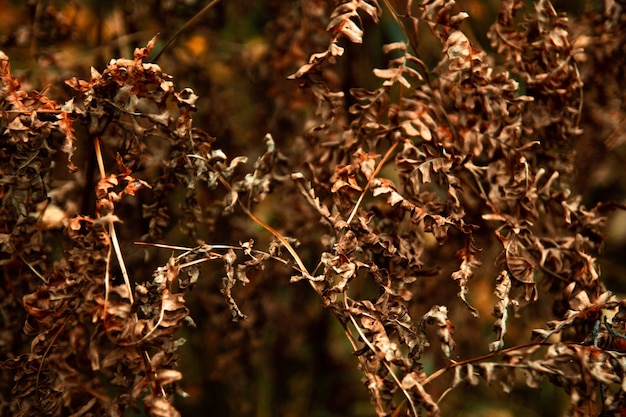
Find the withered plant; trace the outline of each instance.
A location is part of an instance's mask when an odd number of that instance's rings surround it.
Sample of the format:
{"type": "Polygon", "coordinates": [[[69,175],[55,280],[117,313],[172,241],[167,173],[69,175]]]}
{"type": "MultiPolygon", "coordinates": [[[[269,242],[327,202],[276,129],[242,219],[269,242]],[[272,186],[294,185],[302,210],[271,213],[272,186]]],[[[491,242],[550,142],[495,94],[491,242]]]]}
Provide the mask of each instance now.
{"type": "MultiPolygon", "coordinates": [[[[464,393],[554,386],[569,398],[568,416],[622,416],[626,411],[626,301],[606,289],[597,259],[603,251],[606,214],[623,206],[613,201],[583,202],[594,164],[575,152],[595,147],[614,150],[624,143],[624,62],[626,15],[620,2],[608,0],[571,19],[546,1],[503,0],[487,36],[493,49],[485,50],[467,24],[468,16],[453,0],[394,1],[360,0],[327,2],[306,0],[297,8],[267,1],[267,9],[280,17],[268,23],[271,46],[254,59],[256,76],[267,85],[274,107],[266,133],[248,125],[256,136],[245,156],[228,155],[225,143],[193,125],[192,114],[201,101],[191,88],[180,89],[155,61],[156,36],[130,59],[112,59],[101,72],[92,67],[89,81],[73,77],[65,82],[71,98],[61,100],[22,86],[10,69],[8,56],[0,52],[0,196],[2,394],[0,414],[18,416],[123,416],[142,410],[149,416],[179,416],[175,397],[185,397],[179,351],[201,318],[190,314],[190,300],[215,303],[203,281],[219,279],[220,302],[234,323],[211,318],[233,345],[233,356],[223,355],[221,372],[259,345],[244,346],[240,333],[247,320],[246,304],[256,317],[248,327],[261,326],[257,310],[271,310],[277,294],[257,289],[271,278],[273,288],[306,289],[317,297],[316,307],[339,323],[363,382],[376,416],[439,416],[464,393]],[[378,66],[355,78],[354,62],[373,65],[371,37],[384,16],[401,36],[382,45],[378,66]],[[256,286],[256,302],[243,288],[256,286]]],[[[307,321],[307,312],[292,311],[295,320],[307,321]]],[[[241,407],[240,415],[252,415],[254,407],[241,407]]]]}

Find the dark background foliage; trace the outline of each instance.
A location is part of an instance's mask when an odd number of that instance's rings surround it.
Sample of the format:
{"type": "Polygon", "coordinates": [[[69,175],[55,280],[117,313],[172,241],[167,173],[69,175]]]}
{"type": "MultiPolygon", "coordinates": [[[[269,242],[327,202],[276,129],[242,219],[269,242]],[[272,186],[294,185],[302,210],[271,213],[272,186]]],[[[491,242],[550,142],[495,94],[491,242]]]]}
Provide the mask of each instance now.
{"type": "MultiPolygon", "coordinates": [[[[506,331],[505,348],[531,343],[531,330],[562,325],[562,339],[572,351],[559,351],[562,358],[577,357],[593,329],[592,307],[618,306],[619,297],[606,301],[603,290],[624,294],[625,216],[600,203],[624,197],[626,16],[620,1],[554,1],[555,16],[529,2],[458,1],[431,30],[423,23],[412,32],[403,1],[380,2],[380,22],[373,1],[360,2],[359,17],[330,18],[341,1],[220,1],[180,34],[158,59],[159,68],[143,68],[173,35],[208,4],[194,0],[114,1],[0,1],[0,49],[5,53],[3,81],[0,241],[2,270],[0,330],[1,415],[141,415],[176,415],[166,396],[183,416],[350,416],[403,415],[411,411],[401,389],[413,390],[410,377],[396,387],[385,366],[415,378],[436,373],[451,363],[441,349],[455,345],[449,358],[461,362],[489,354],[489,345],[506,331]],[[414,57],[409,87],[384,70],[407,53],[414,57]],[[298,264],[264,224],[298,240],[298,264]],[[345,49],[342,56],[309,61],[311,54],[325,51],[333,42],[345,49]],[[494,334],[494,304],[511,316],[494,334]],[[496,226],[517,224],[528,233],[509,247],[514,233],[496,226]],[[502,290],[502,270],[523,284],[502,290]],[[115,224],[123,263],[113,248],[110,225],[115,224]],[[523,305],[518,318],[502,299],[509,297],[523,305]],[[505,12],[515,6],[531,16],[528,22],[505,12]],[[302,265],[325,278],[322,284],[307,277],[302,265]],[[447,22],[463,10],[471,16],[462,23],[447,22]],[[417,333],[421,316],[429,324],[424,339],[417,333]],[[364,30],[361,44],[357,30],[341,26],[350,20],[364,30]],[[454,324],[454,342],[445,341],[448,322],[454,324]],[[375,337],[389,334],[398,352],[375,337]],[[456,296],[467,277],[467,302],[456,296]],[[410,228],[418,206],[428,212],[410,228]],[[468,39],[472,50],[452,30],[457,25],[468,39]],[[403,41],[410,47],[395,46],[383,54],[383,45],[403,41]],[[303,276],[301,282],[289,283],[295,267],[303,276]],[[363,344],[363,335],[382,342],[374,347],[363,344]],[[125,275],[130,276],[134,293],[124,290],[125,275]],[[371,333],[359,335],[352,318],[371,333]],[[472,54],[470,71],[463,60],[468,49],[472,54]],[[251,238],[259,252],[244,252],[251,238]],[[416,173],[417,162],[435,164],[416,173]],[[427,316],[435,304],[448,309],[427,316]],[[158,33],[153,50],[143,48],[158,33]],[[401,320],[412,317],[403,335],[401,320]],[[519,122],[519,133],[505,130],[519,122]],[[133,243],[163,243],[161,248],[133,243]],[[565,319],[574,310],[578,321],[565,319]],[[542,23],[551,35],[540,35],[542,23]],[[500,255],[513,246],[518,252],[500,255]]],[[[600,410],[600,381],[581,394],[556,374],[519,381],[509,394],[499,389],[513,377],[504,373],[476,382],[461,365],[431,381],[427,388],[445,415],[551,415],[600,410]],[[594,404],[576,405],[573,391],[594,404]]],[[[521,350],[518,357],[559,368],[558,356],[521,350]]],[[[609,353],[608,366],[621,359],[620,349],[605,344],[609,353]]],[[[425,398],[413,393],[423,412],[434,413],[425,398]]],[[[616,393],[612,411],[624,409],[623,398],[616,393]]]]}

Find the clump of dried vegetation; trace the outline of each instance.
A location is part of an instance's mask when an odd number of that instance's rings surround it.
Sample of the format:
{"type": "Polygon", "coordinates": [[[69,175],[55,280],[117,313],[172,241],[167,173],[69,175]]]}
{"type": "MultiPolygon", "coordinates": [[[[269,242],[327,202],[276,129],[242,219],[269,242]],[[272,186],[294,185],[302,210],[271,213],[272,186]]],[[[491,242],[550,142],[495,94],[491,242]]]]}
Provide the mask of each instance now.
{"type": "MultiPolygon", "coordinates": [[[[237,150],[217,148],[224,141],[194,126],[192,115],[202,101],[191,88],[177,89],[171,76],[149,58],[157,38],[135,51],[132,59],[112,59],[102,71],[92,68],[89,80],[69,77],[64,101],[23,86],[10,69],[8,56],[0,52],[0,196],[2,396],[0,414],[19,416],[122,416],[141,408],[150,416],[179,416],[175,398],[185,397],[180,349],[206,315],[218,335],[204,340],[206,350],[221,358],[213,371],[246,376],[244,355],[253,356],[262,345],[253,337],[279,303],[277,288],[316,294],[313,314],[309,302],[292,302],[290,319],[305,326],[322,315],[335,317],[353,354],[342,359],[358,368],[376,416],[445,415],[447,400],[455,401],[454,393],[484,387],[480,392],[556,386],[567,394],[567,416],[622,415],[626,412],[626,302],[606,289],[597,259],[603,247],[606,214],[621,206],[613,202],[584,203],[582,190],[595,166],[575,153],[596,146],[615,151],[623,142],[626,14],[621,3],[607,0],[571,20],[546,1],[504,0],[487,36],[493,49],[484,51],[464,24],[469,16],[450,0],[396,1],[359,0],[327,2],[306,0],[297,8],[281,4],[266,7],[276,15],[270,47],[248,56],[246,69],[268,85],[274,109],[258,116],[274,120],[266,132],[253,128],[237,150]],[[358,47],[384,18],[404,36],[382,45],[381,66],[368,69],[374,77],[358,79],[348,65],[368,50],[358,47]],[[434,59],[423,59],[424,45],[439,47],[434,59]],[[189,313],[195,297],[205,306],[198,317],[189,313]],[[229,347],[213,347],[226,339],[229,347]]],[[[236,414],[253,415],[254,404],[236,414]]]]}

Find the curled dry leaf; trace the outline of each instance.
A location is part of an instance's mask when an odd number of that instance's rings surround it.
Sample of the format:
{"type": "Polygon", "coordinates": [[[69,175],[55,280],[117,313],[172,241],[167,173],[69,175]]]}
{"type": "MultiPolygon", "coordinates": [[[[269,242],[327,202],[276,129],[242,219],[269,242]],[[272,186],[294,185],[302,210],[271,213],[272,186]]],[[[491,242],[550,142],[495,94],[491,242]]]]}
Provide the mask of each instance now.
{"type": "Polygon", "coordinates": [[[455,346],[455,343],[452,337],[452,333],[454,332],[454,327],[448,319],[447,313],[448,313],[447,307],[443,306],[433,306],[430,311],[423,316],[419,321],[417,326],[418,326],[420,338],[420,346],[419,351],[421,352],[431,344],[427,341],[426,330],[426,325],[433,325],[437,327],[437,335],[441,344],[441,348],[446,357],[450,358],[451,353],[455,346]]]}

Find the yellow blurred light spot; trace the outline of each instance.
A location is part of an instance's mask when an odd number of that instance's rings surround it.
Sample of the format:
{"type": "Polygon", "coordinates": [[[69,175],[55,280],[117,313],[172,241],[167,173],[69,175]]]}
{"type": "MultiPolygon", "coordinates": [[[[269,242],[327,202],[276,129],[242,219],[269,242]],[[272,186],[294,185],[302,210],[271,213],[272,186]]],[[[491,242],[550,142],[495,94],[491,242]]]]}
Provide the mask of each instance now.
{"type": "Polygon", "coordinates": [[[41,223],[44,229],[57,228],[63,227],[63,220],[67,218],[66,212],[60,208],[54,205],[50,204],[46,208],[41,218],[41,223]]]}
{"type": "Polygon", "coordinates": [[[243,54],[245,59],[254,64],[259,62],[265,55],[268,49],[268,44],[263,38],[259,37],[255,37],[247,41],[244,45],[243,54]]]}
{"type": "Polygon", "coordinates": [[[204,53],[207,49],[207,42],[206,37],[198,35],[194,35],[187,40],[186,46],[193,56],[198,57],[204,53]]]}

